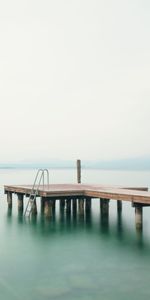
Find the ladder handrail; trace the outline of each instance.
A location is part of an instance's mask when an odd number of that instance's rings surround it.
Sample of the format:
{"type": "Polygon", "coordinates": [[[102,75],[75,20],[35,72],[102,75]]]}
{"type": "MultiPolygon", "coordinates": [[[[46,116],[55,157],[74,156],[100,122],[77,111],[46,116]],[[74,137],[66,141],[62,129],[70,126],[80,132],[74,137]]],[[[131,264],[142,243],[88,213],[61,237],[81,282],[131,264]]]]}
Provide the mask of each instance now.
{"type": "MultiPolygon", "coordinates": [[[[37,195],[39,188],[42,178],[43,178],[43,190],[44,188],[44,172],[42,171],[38,184],[34,194],[37,195]]],[[[34,188],[32,188],[33,193],[34,192],[34,188]]],[[[35,183],[36,183],[36,182],[35,181],[35,183]]],[[[35,188],[35,185],[34,186],[35,188]]]]}
{"type": "Polygon", "coordinates": [[[47,176],[47,184],[49,187],[49,173],[48,169],[39,169],[36,175],[33,186],[32,185],[32,190],[30,191],[34,191],[36,183],[38,179],[38,177],[41,171],[41,173],[42,173],[40,178],[39,181],[38,186],[36,190],[37,192],[38,190],[43,176],[43,190],[44,188],[45,183],[44,180],[44,175],[46,172],[47,176]]]}
{"type": "Polygon", "coordinates": [[[33,191],[35,186],[35,185],[38,178],[39,173],[44,171],[42,170],[44,169],[39,169],[37,172],[34,182],[32,188],[33,191]]]}
{"type": "Polygon", "coordinates": [[[48,169],[43,169],[43,172],[47,173],[47,184],[49,187],[49,173],[48,169]]]}

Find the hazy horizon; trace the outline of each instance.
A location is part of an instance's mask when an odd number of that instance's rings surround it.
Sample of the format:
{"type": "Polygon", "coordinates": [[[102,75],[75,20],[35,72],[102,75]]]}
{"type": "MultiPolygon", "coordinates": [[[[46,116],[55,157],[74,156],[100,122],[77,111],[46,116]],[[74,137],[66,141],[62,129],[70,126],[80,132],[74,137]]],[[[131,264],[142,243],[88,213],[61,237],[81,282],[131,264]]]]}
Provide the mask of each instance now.
{"type": "MultiPolygon", "coordinates": [[[[124,159],[112,160],[82,160],[81,163],[82,169],[91,169],[112,170],[150,170],[150,157],[141,157],[137,158],[124,159]]],[[[59,169],[76,168],[76,160],[70,160],[52,159],[54,160],[50,160],[44,161],[44,160],[21,161],[16,163],[10,162],[12,163],[6,163],[8,162],[2,163],[0,161],[0,168],[8,169],[11,168],[30,168],[44,168],[59,169]]]]}

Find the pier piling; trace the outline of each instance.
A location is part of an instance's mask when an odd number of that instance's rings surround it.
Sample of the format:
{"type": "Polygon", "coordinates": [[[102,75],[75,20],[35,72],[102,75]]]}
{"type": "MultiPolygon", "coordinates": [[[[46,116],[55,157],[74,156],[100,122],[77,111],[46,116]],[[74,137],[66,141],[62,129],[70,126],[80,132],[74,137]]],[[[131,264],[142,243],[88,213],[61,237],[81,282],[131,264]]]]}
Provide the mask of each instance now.
{"type": "Polygon", "coordinates": [[[135,208],[135,221],[136,229],[137,229],[141,230],[143,225],[143,209],[142,205],[137,205],[136,203],[135,208]]]}
{"type": "Polygon", "coordinates": [[[56,204],[56,200],[54,198],[52,201],[52,213],[55,214],[56,204]]]}
{"type": "Polygon", "coordinates": [[[77,199],[72,199],[72,212],[74,220],[76,219],[77,213],[77,199]]]}
{"type": "Polygon", "coordinates": [[[21,212],[23,211],[23,205],[24,207],[23,202],[24,195],[22,194],[17,194],[18,198],[18,211],[21,212]]]}
{"type": "Polygon", "coordinates": [[[45,198],[44,213],[45,217],[49,218],[50,217],[52,216],[53,210],[53,201],[48,198],[48,197],[45,198]]]}
{"type": "Polygon", "coordinates": [[[41,214],[45,213],[44,212],[45,200],[45,198],[43,197],[41,197],[41,214]]]}
{"type": "Polygon", "coordinates": [[[7,193],[7,198],[8,208],[11,209],[12,209],[12,193],[10,192],[7,193]]]}
{"type": "Polygon", "coordinates": [[[100,209],[101,218],[101,222],[102,230],[104,231],[108,231],[109,227],[109,199],[105,199],[101,198],[100,201],[100,205],[101,211],[100,209]]]}
{"type": "Polygon", "coordinates": [[[100,200],[101,214],[104,216],[108,216],[109,214],[109,199],[105,199],[101,198],[100,200]]]}
{"type": "Polygon", "coordinates": [[[66,211],[69,212],[71,211],[71,199],[66,199],[66,211]]]}
{"type": "Polygon", "coordinates": [[[36,198],[32,204],[32,214],[33,216],[37,215],[37,209],[36,198]]]}
{"type": "Polygon", "coordinates": [[[85,201],[85,209],[88,213],[91,209],[91,198],[86,198],[85,201]]]}
{"type": "Polygon", "coordinates": [[[45,217],[50,217],[52,214],[52,208],[50,204],[50,202],[47,198],[45,201],[44,209],[44,213],[45,217]]]}
{"type": "Polygon", "coordinates": [[[79,214],[82,215],[84,214],[84,199],[82,198],[80,199],[78,199],[78,204],[79,214]]]}
{"type": "Polygon", "coordinates": [[[73,213],[75,211],[76,213],[77,209],[77,201],[78,200],[74,199],[72,201],[72,205],[73,213]]]}
{"type": "Polygon", "coordinates": [[[65,207],[65,199],[60,199],[59,202],[60,207],[60,211],[63,211],[65,207]]]}
{"type": "Polygon", "coordinates": [[[118,200],[117,201],[117,211],[120,212],[122,211],[122,201],[118,200]]]}

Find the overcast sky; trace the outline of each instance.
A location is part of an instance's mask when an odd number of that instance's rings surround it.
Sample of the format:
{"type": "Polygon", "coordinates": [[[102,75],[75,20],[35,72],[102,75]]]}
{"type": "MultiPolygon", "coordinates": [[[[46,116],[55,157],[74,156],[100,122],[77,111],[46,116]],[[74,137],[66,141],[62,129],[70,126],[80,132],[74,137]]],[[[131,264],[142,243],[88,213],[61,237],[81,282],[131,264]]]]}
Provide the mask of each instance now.
{"type": "Polygon", "coordinates": [[[43,160],[56,158],[65,159],[106,159],[136,157],[150,154],[150,4],[150,0],[39,0],[6,0],[0,2],[0,142],[0,162],[14,161],[43,160]]]}

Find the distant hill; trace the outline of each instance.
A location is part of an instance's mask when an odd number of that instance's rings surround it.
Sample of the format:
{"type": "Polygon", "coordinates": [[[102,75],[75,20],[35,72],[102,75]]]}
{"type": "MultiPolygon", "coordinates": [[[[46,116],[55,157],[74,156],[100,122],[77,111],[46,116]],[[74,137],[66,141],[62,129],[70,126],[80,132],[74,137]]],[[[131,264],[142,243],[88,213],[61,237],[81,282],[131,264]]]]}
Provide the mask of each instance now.
{"type": "Polygon", "coordinates": [[[85,167],[92,168],[108,170],[145,170],[150,170],[150,158],[131,158],[129,159],[123,159],[117,160],[103,161],[85,162],[85,167]]]}
{"type": "MultiPolygon", "coordinates": [[[[143,158],[138,158],[123,159],[115,160],[101,160],[93,161],[83,160],[82,163],[82,168],[90,169],[94,169],[115,170],[150,170],[150,158],[143,158]]],[[[39,162],[33,162],[27,163],[29,162],[11,163],[0,163],[0,168],[2,169],[6,169],[25,168],[23,169],[33,168],[37,169],[38,168],[54,168],[58,169],[71,168],[76,168],[76,161],[70,160],[49,160],[51,161],[39,162]]]]}
{"type": "Polygon", "coordinates": [[[54,168],[58,169],[63,168],[75,168],[76,166],[76,162],[74,161],[53,160],[52,161],[42,162],[28,162],[10,163],[0,163],[0,168],[3,169],[21,169],[21,168],[25,169],[29,169],[36,168],[34,169],[41,168],[54,168]]]}

